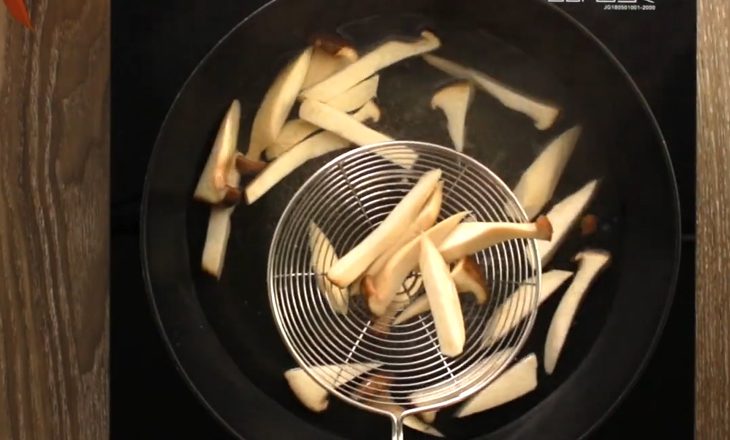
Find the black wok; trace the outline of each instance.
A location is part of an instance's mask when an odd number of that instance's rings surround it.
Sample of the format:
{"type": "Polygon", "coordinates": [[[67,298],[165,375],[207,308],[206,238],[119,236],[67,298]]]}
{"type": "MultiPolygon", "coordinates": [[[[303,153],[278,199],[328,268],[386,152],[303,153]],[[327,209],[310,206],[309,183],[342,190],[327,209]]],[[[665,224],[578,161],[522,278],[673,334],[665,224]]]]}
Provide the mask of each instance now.
{"type": "MultiPolygon", "coordinates": [[[[244,106],[240,147],[247,145],[249,124],[272,77],[315,31],[339,31],[365,49],[389,35],[413,35],[425,26],[434,30],[444,41],[443,55],[471,64],[524,91],[559,102],[564,111],[554,128],[538,133],[527,118],[504,108],[484,94],[479,94],[468,120],[469,133],[466,153],[479,159],[512,185],[550,137],[578,122],[585,130],[555,194],[557,201],[593,178],[602,178],[601,189],[589,211],[602,219],[602,228],[589,239],[570,238],[549,267],[573,269],[570,257],[586,246],[610,249],[615,259],[590,292],[580,310],[555,375],[540,374],[539,389],[524,398],[487,413],[457,421],[442,413],[436,425],[450,438],[580,438],[597,425],[630,387],[642,368],[663,325],[673,294],[679,255],[679,208],[675,181],[663,138],[646,102],[621,66],[596,39],[566,14],[541,1],[489,0],[364,0],[346,3],[321,0],[278,0],[241,23],[206,56],[182,89],[163,125],[148,170],[142,217],[142,245],[147,288],[163,335],[180,370],[196,394],[231,432],[243,438],[389,438],[389,421],[334,401],[323,415],[312,415],[294,399],[281,375],[294,364],[279,337],[271,317],[265,283],[266,255],[276,221],[293,193],[329,155],[300,168],[252,207],[240,206],[235,212],[224,274],[217,282],[198,269],[209,209],[192,200],[192,192],[223,114],[234,97],[244,106]]],[[[418,58],[387,69],[382,75],[379,100],[385,114],[379,128],[396,137],[450,144],[441,115],[428,109],[431,92],[449,78],[427,66],[418,58]]],[[[559,298],[553,298],[541,308],[527,350],[542,356],[543,339],[559,298]]],[[[420,438],[409,431],[406,438],[420,438]]]]}

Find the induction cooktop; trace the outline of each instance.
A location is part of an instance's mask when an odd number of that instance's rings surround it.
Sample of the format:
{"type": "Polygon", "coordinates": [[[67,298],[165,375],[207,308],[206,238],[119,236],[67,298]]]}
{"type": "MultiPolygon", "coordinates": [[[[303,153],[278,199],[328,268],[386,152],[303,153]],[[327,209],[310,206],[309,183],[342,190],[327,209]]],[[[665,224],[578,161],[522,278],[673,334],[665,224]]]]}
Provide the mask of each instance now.
{"type": "MultiPolygon", "coordinates": [[[[112,180],[111,433],[113,438],[188,438],[223,439],[232,438],[197,401],[175,369],[152,318],[143,284],[139,253],[139,209],[147,161],[162,121],[180,86],[209,49],[236,24],[265,2],[261,0],[180,0],[174,1],[126,0],[112,3],[112,180]]],[[[679,281],[671,314],[653,357],[633,389],[592,437],[600,439],[633,438],[640,432],[650,433],[652,437],[693,438],[694,403],[694,339],[695,131],[696,0],[544,0],[566,11],[594,33],[618,57],[647,99],[664,133],[678,182],[682,212],[683,247],[679,281]]]]}

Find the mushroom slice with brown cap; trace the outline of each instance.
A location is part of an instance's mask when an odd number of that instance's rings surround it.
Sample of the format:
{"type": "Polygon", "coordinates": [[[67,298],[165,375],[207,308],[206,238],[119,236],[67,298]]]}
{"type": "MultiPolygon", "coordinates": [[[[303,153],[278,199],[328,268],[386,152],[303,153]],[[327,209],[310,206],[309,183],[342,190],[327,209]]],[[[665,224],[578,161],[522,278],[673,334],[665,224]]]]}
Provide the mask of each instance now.
{"type": "MultiPolygon", "coordinates": [[[[321,128],[302,119],[292,119],[283,126],[279,135],[273,144],[266,149],[266,155],[268,159],[274,159],[282,154],[301,141],[318,131],[321,128]]],[[[350,112],[359,109],[377,96],[377,90],[379,82],[379,76],[376,75],[362,82],[330,101],[329,103],[332,107],[344,112],[350,112]]]]}
{"type": "Polygon", "coordinates": [[[233,207],[239,204],[243,198],[243,193],[239,187],[227,186],[226,192],[223,201],[216,207],[225,207],[223,208],[233,207]]]}
{"type": "Polygon", "coordinates": [[[535,354],[530,354],[519,361],[499,376],[490,384],[468,400],[465,404],[458,409],[454,415],[458,418],[462,418],[494,408],[519,398],[536,389],[538,384],[537,370],[538,364],[537,358],[535,354]]]}
{"type": "Polygon", "coordinates": [[[338,49],[333,53],[323,46],[314,44],[312,54],[307,74],[301,87],[305,89],[324,80],[330,76],[358,59],[357,51],[351,47],[347,48],[343,46],[338,49]]]}
{"type": "MultiPolygon", "coordinates": [[[[202,254],[201,266],[204,271],[219,279],[222,274],[230,233],[231,225],[231,217],[235,209],[235,206],[212,206],[211,208],[205,242],[202,254]]],[[[240,181],[240,175],[234,167],[230,167],[227,174],[226,184],[233,188],[237,188],[240,181]]]]}
{"type": "Polygon", "coordinates": [[[400,201],[384,220],[362,241],[339,260],[328,272],[328,277],[332,282],[341,287],[348,286],[364,273],[373,261],[383,252],[388,249],[389,245],[407,230],[409,224],[411,224],[430,197],[437,185],[442,175],[442,170],[434,169],[423,174],[415,185],[400,201]]]}
{"type": "Polygon", "coordinates": [[[544,363],[546,374],[552,374],[554,370],[576,313],[585,295],[597,277],[610,263],[611,257],[608,251],[591,249],[581,252],[574,257],[579,266],[572,283],[564,295],[553,316],[548,332],[545,345],[544,363]]]}
{"type": "MultiPolygon", "coordinates": [[[[306,98],[302,103],[299,110],[299,117],[321,128],[334,133],[346,139],[359,146],[390,142],[394,139],[365,125],[346,113],[338,110],[331,106],[322,102],[306,98]]],[[[410,148],[404,146],[395,150],[390,149],[380,154],[384,157],[405,168],[411,168],[419,156],[410,148]]]]}
{"type": "Polygon", "coordinates": [[[554,228],[553,240],[549,242],[537,241],[538,250],[541,260],[542,267],[545,267],[552,259],[557,250],[567,237],[569,232],[578,222],[582,214],[595,196],[600,185],[599,180],[593,180],[585,185],[579,190],[564,199],[558,203],[546,214],[554,228]]]}
{"type": "Polygon", "coordinates": [[[310,40],[313,47],[317,49],[320,49],[327,53],[337,57],[346,59],[352,62],[359,60],[359,54],[350,41],[338,35],[327,33],[317,33],[310,40]]]}
{"type": "Polygon", "coordinates": [[[364,400],[370,398],[381,398],[389,395],[389,392],[393,381],[393,377],[387,373],[384,374],[370,373],[364,375],[354,392],[353,395],[358,396],[358,400],[364,400]]]}
{"type": "MultiPolygon", "coordinates": [[[[366,276],[362,286],[365,290],[364,293],[368,299],[368,305],[371,312],[377,316],[381,316],[393,300],[409,273],[418,267],[422,236],[420,236],[413,239],[391,257],[380,272],[374,277],[366,276]]],[[[455,229],[467,214],[467,212],[459,212],[440,222],[422,234],[437,245],[447,238],[455,229]]]]}
{"type": "Polygon", "coordinates": [[[315,273],[316,280],[321,291],[325,293],[329,303],[336,312],[345,315],[348,311],[349,293],[347,288],[340,288],[332,284],[326,277],[326,273],[332,265],[338,261],[335,249],[323,231],[314,223],[310,221],[309,232],[309,244],[311,256],[311,265],[315,273]]]}
{"type": "Polygon", "coordinates": [[[432,32],[424,31],[419,39],[414,42],[394,41],[385,42],[353,63],[334,74],[327,79],[303,91],[301,97],[319,100],[325,102],[340,94],[354,85],[384,68],[410,57],[417,56],[436,49],[441,45],[440,41],[432,32]]]}
{"type": "Polygon", "coordinates": [[[249,176],[253,176],[257,174],[267,167],[267,163],[262,161],[257,161],[246,158],[245,155],[239,152],[240,153],[236,153],[235,160],[235,165],[237,170],[242,177],[249,176]]]}
{"type": "Polygon", "coordinates": [[[264,150],[276,140],[296,100],[308,71],[312,53],[312,49],[308,48],[282,70],[276,78],[263,98],[253,122],[248,150],[246,154],[247,159],[259,160],[264,150]]]}
{"type": "Polygon", "coordinates": [[[598,217],[594,214],[588,214],[583,216],[580,220],[580,229],[582,237],[587,237],[592,235],[596,233],[598,229],[599,223],[598,217]]]}
{"type": "Polygon", "coordinates": [[[465,140],[465,126],[467,113],[473,99],[473,84],[467,81],[462,81],[442,88],[434,95],[431,102],[432,109],[441,109],[445,114],[447,121],[448,130],[456,151],[463,152],[465,140]]]}
{"type": "Polygon", "coordinates": [[[419,265],[435,326],[441,352],[447,357],[456,357],[462,353],[465,342],[465,325],[457,290],[446,263],[437,248],[429,238],[425,236],[421,238],[421,246],[419,260],[419,265]]]}
{"type": "Polygon", "coordinates": [[[456,265],[451,272],[452,277],[459,293],[464,293],[468,292],[473,294],[476,300],[477,304],[482,304],[486,303],[489,297],[489,291],[484,274],[484,270],[474,258],[470,256],[461,259],[456,265]]]}
{"type": "MultiPolygon", "coordinates": [[[[272,162],[247,185],[245,189],[246,204],[252,204],[261,197],[275,185],[303,164],[310,160],[335,151],[347,148],[351,142],[333,133],[325,131],[310,137],[280,156],[272,162]]],[[[352,116],[357,120],[365,121],[369,119],[377,120],[380,116],[380,111],[376,104],[371,101],[352,116]]]]}
{"type": "Polygon", "coordinates": [[[502,242],[513,239],[527,239],[550,240],[553,232],[551,224],[547,217],[541,215],[534,223],[474,222],[460,224],[438,248],[447,262],[455,262],[462,258],[502,242]]]}
{"type": "MultiPolygon", "coordinates": [[[[327,409],[329,402],[329,393],[316,381],[307,372],[300,368],[293,368],[285,372],[284,376],[295,395],[304,406],[314,412],[322,412],[327,409]]],[[[339,387],[352,380],[372,370],[380,367],[380,364],[374,363],[359,364],[351,363],[352,364],[316,366],[311,368],[312,373],[319,377],[325,376],[335,378],[335,387],[339,387]]]]}
{"type": "Polygon", "coordinates": [[[513,191],[522,206],[530,219],[539,214],[552,197],[559,180],[581,134],[581,126],[576,126],[564,132],[551,141],[538,157],[524,173],[513,191]]]}
{"type": "Polygon", "coordinates": [[[432,227],[440,214],[443,197],[443,182],[439,182],[436,188],[428,201],[412,225],[410,225],[407,232],[397,239],[395,243],[384,253],[379,256],[368,269],[366,273],[368,275],[374,276],[379,273],[391,257],[410,241],[426,230],[432,227]]]}
{"type": "Polygon", "coordinates": [[[226,179],[229,168],[237,149],[237,145],[241,112],[240,102],[234,99],[220,125],[215,141],[194,192],[194,198],[211,204],[219,204],[225,197],[227,186],[226,179]]]}
{"type": "MultiPolygon", "coordinates": [[[[526,281],[495,309],[485,327],[483,345],[491,344],[505,336],[533,311],[530,306],[533,296],[535,279],[531,278],[526,281]]],[[[537,308],[548,299],[574,274],[570,271],[558,270],[552,270],[541,275],[541,284],[537,302],[537,308]]]]}
{"type": "Polygon", "coordinates": [[[505,85],[500,83],[493,78],[482,72],[469,68],[447,59],[429,54],[422,56],[426,62],[436,68],[456,78],[469,80],[473,82],[480,88],[498,100],[506,107],[526,115],[532,119],[539,130],[545,130],[551,127],[561,111],[556,107],[547,103],[520,93],[505,85]]]}

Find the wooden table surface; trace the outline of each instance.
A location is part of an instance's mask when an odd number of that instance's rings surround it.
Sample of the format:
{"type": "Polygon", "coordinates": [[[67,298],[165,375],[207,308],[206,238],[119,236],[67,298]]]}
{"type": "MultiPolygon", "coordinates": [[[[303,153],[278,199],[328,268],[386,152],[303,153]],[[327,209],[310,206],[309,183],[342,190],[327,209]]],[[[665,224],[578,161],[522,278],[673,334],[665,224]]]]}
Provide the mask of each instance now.
{"type": "MultiPolygon", "coordinates": [[[[109,35],[109,0],[36,0],[31,3],[35,30],[29,33],[10,20],[4,8],[0,7],[0,439],[98,439],[108,437],[108,347],[109,35]]],[[[730,433],[730,2],[726,0],[699,0],[699,84],[697,302],[697,438],[728,440],[730,433]]]]}
{"type": "Polygon", "coordinates": [[[109,207],[109,4],[107,0],[32,0],[33,33],[25,30],[9,18],[5,7],[0,3],[0,439],[102,439],[108,437],[108,323],[109,207]]]}
{"type": "Polygon", "coordinates": [[[730,440],[730,3],[726,0],[700,0],[698,36],[699,57],[698,70],[699,91],[698,104],[698,186],[697,268],[696,393],[696,430],[698,439],[730,440]]]}

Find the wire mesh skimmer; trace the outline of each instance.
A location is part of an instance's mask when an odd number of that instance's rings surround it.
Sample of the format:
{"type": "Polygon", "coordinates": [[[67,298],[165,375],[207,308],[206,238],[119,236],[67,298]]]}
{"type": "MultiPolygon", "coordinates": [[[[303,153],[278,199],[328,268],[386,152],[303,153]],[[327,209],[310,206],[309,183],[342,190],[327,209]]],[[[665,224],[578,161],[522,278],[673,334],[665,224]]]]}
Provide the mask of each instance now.
{"type": "MultiPolygon", "coordinates": [[[[510,364],[525,342],[535,320],[540,283],[539,257],[533,240],[517,239],[506,241],[479,252],[475,257],[484,269],[491,295],[487,304],[478,305],[468,296],[461,296],[467,341],[460,357],[448,358],[441,353],[433,320],[429,312],[403,323],[393,324],[394,315],[424,291],[417,271],[407,279],[391,310],[384,318],[373,319],[363,295],[351,295],[347,315],[336,313],[316,279],[326,275],[313,272],[308,238],[310,222],[315,222],[330,240],[337,255],[342,256],[368,235],[389,213],[425,172],[437,168],[442,169],[443,199],[439,220],[465,210],[472,212],[467,221],[528,221],[527,217],[509,188],[492,172],[474,159],[449,149],[427,143],[399,141],[354,149],[329,162],[308,179],[291,200],[277,226],[269,254],[268,285],[273,314],[283,340],[300,367],[330,393],[355,406],[391,417],[393,424],[393,439],[403,439],[403,420],[419,412],[441,409],[463,400],[484,388],[510,364]],[[520,294],[496,323],[488,323],[496,308],[519,287],[520,294]],[[395,165],[399,155],[418,153],[418,159],[410,169],[395,165]],[[505,336],[487,344],[486,333],[493,331],[505,336]]],[[[324,256],[330,261],[335,254],[324,256]]]]}

